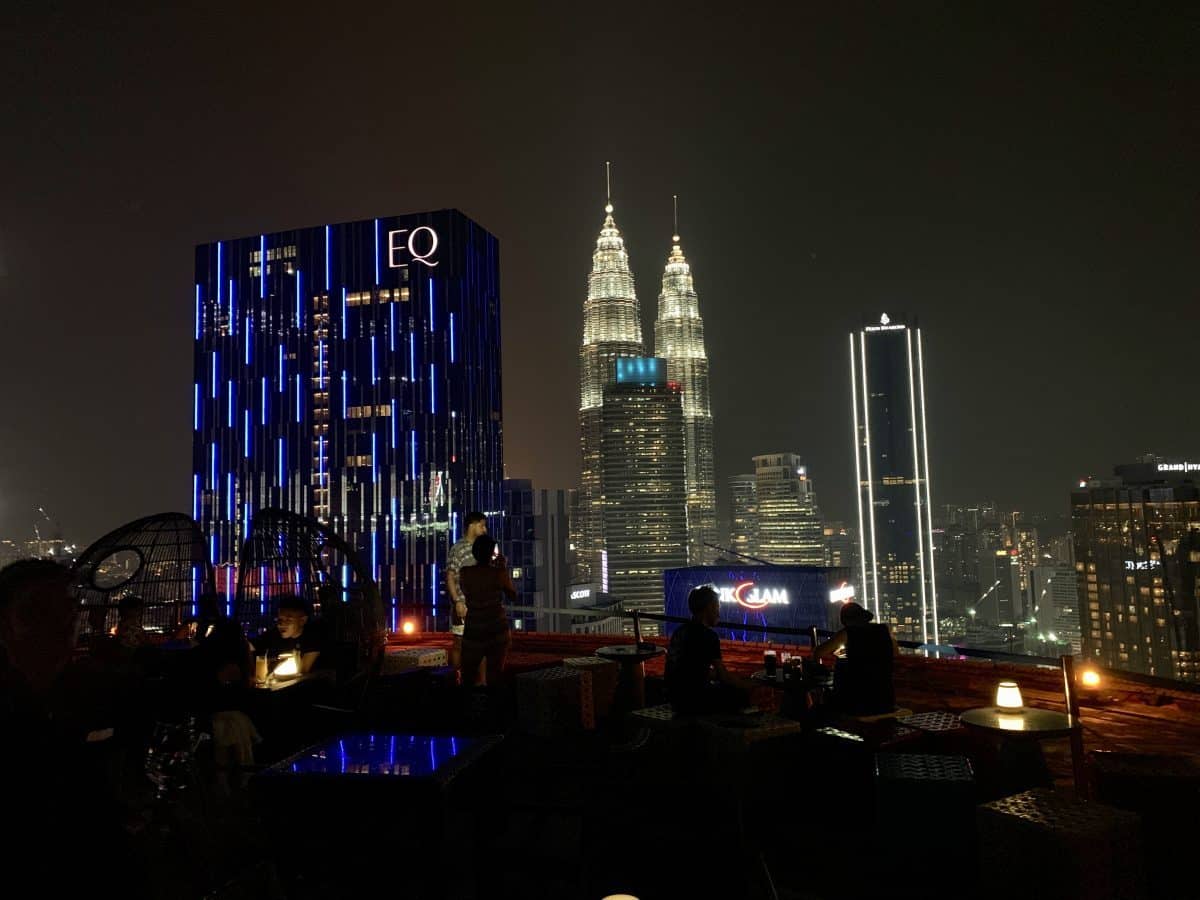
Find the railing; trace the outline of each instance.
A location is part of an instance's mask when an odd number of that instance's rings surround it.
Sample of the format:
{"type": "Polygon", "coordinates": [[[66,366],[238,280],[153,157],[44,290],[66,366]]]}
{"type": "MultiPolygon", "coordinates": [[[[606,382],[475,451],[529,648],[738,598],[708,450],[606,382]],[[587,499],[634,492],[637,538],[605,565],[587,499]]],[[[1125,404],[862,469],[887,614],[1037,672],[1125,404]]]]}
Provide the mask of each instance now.
{"type": "MultiPolygon", "coordinates": [[[[510,606],[507,610],[516,613],[575,618],[620,618],[633,620],[636,639],[640,641],[640,621],[645,620],[666,623],[681,624],[691,620],[687,618],[634,610],[608,609],[604,610],[549,607],[510,606]]],[[[1061,658],[1019,654],[952,645],[955,656],[1024,666],[1061,668],[1061,658]]],[[[1149,687],[1200,695],[1200,683],[1182,681],[1117,669],[1109,669],[1089,663],[1089,667],[1097,670],[1101,675],[1149,687]]],[[[799,629],[776,626],[767,626],[721,621],[713,627],[762,634],[776,634],[806,638],[810,647],[815,646],[819,638],[831,636],[833,632],[815,627],[799,629]]],[[[905,650],[917,651],[926,646],[918,642],[898,640],[898,645],[905,650]]],[[[950,655],[924,650],[925,654],[937,658],[946,658],[950,655]]]]}

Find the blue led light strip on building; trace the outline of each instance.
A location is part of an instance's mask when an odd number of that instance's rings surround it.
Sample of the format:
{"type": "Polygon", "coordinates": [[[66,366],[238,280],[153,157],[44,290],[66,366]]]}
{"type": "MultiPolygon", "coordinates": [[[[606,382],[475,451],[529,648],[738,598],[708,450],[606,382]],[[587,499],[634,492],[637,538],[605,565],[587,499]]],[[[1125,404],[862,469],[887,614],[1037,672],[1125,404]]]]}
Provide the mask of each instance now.
{"type": "Polygon", "coordinates": [[[282,395],[286,390],[285,366],[284,359],[284,347],[281,343],[278,348],[278,366],[279,370],[278,379],[279,391],[282,395]]]}
{"type": "Polygon", "coordinates": [[[375,337],[373,334],[370,339],[371,357],[371,384],[376,386],[377,382],[376,353],[376,342],[375,337]]]}
{"type": "Polygon", "coordinates": [[[325,242],[325,290],[328,292],[331,288],[330,265],[330,226],[326,225],[324,230],[325,242]]]}
{"type": "Polygon", "coordinates": [[[435,365],[431,363],[430,366],[430,412],[436,415],[436,378],[435,365]]]}
{"type": "Polygon", "coordinates": [[[233,499],[234,495],[233,486],[233,474],[231,472],[227,474],[227,494],[226,499],[227,513],[227,519],[232,522],[233,518],[233,499]]]}
{"type": "Polygon", "coordinates": [[[233,426],[234,387],[234,381],[230,378],[227,382],[227,426],[232,429],[233,426]]]}
{"type": "Polygon", "coordinates": [[[300,269],[295,269],[296,283],[296,328],[300,330],[303,326],[302,305],[302,277],[300,269]]]}
{"type": "Polygon", "coordinates": [[[237,314],[235,296],[235,281],[231,278],[228,283],[229,285],[229,295],[230,309],[229,316],[230,330],[231,334],[236,334],[236,326],[237,314]]]}
{"type": "Polygon", "coordinates": [[[200,386],[198,382],[194,384],[194,430],[199,431],[199,400],[200,386]]]}
{"type": "Polygon", "coordinates": [[[375,253],[374,257],[375,263],[375,284],[378,288],[380,281],[380,259],[379,236],[379,221],[377,217],[374,221],[374,233],[375,253]]]}
{"type": "Polygon", "coordinates": [[[211,357],[212,361],[212,371],[211,388],[212,398],[216,399],[218,395],[217,382],[217,375],[219,366],[218,355],[218,351],[212,351],[211,357]]]}
{"type": "Polygon", "coordinates": [[[278,478],[277,485],[282,489],[285,485],[284,469],[285,455],[285,450],[284,439],[282,436],[278,438],[278,478]]]}
{"type": "Polygon", "coordinates": [[[252,320],[249,312],[246,316],[245,332],[244,336],[245,342],[245,363],[248,367],[251,363],[252,324],[252,320]]]}
{"type": "Polygon", "coordinates": [[[390,320],[389,331],[390,352],[395,353],[395,335],[396,327],[395,302],[393,301],[389,306],[389,316],[390,320]]]}
{"type": "Polygon", "coordinates": [[[195,299],[195,340],[200,340],[201,334],[201,288],[199,284],[196,284],[195,299]]]}
{"type": "Polygon", "coordinates": [[[199,520],[200,481],[200,477],[198,473],[194,473],[193,478],[193,520],[199,520]]]}
{"type": "Polygon", "coordinates": [[[416,444],[416,430],[410,430],[410,479],[415,482],[417,477],[416,444]]]}
{"type": "Polygon", "coordinates": [[[454,312],[449,313],[449,346],[450,362],[453,363],[456,361],[455,338],[455,323],[454,312]]]}
{"type": "Polygon", "coordinates": [[[434,297],[434,283],[432,278],[428,278],[428,285],[429,309],[429,328],[431,333],[436,330],[435,320],[434,297]]]}
{"type": "Polygon", "coordinates": [[[377,436],[375,432],[372,432],[371,436],[372,456],[372,480],[373,484],[377,483],[378,477],[377,452],[377,436]]]}
{"type": "Polygon", "coordinates": [[[223,253],[222,242],[217,242],[217,274],[215,282],[217,286],[217,300],[218,306],[220,305],[219,290],[219,285],[223,279],[222,275],[223,271],[223,253]]]}
{"type": "Polygon", "coordinates": [[[264,427],[267,423],[268,412],[267,399],[267,386],[268,380],[266,376],[262,376],[261,381],[261,423],[264,427]]]}
{"type": "Polygon", "coordinates": [[[342,338],[346,340],[347,334],[347,316],[346,311],[347,307],[346,298],[346,288],[342,286],[341,293],[341,314],[342,338]]]}
{"type": "Polygon", "coordinates": [[[267,257],[265,245],[265,234],[260,237],[260,299],[265,299],[266,295],[265,282],[267,271],[267,257]]]}
{"type": "Polygon", "coordinates": [[[410,382],[415,382],[415,349],[414,334],[410,330],[409,335],[409,376],[410,382]]]}
{"type": "Polygon", "coordinates": [[[431,598],[434,615],[437,613],[438,587],[437,572],[437,563],[431,563],[431,598]]]}
{"type": "Polygon", "coordinates": [[[243,456],[245,458],[250,457],[251,428],[250,423],[250,410],[247,408],[244,412],[243,456]]]}
{"type": "Polygon", "coordinates": [[[216,442],[210,443],[210,479],[209,484],[211,489],[215,492],[217,484],[216,471],[216,442]]]}
{"type": "Polygon", "coordinates": [[[296,375],[296,422],[298,423],[302,422],[302,391],[301,376],[298,372],[296,375]]]}
{"type": "Polygon", "coordinates": [[[396,401],[393,399],[390,404],[391,410],[390,420],[391,428],[391,435],[390,444],[392,449],[395,449],[396,445],[396,401]]]}
{"type": "Polygon", "coordinates": [[[345,418],[347,413],[347,370],[343,369],[342,372],[342,417],[345,418]]]}

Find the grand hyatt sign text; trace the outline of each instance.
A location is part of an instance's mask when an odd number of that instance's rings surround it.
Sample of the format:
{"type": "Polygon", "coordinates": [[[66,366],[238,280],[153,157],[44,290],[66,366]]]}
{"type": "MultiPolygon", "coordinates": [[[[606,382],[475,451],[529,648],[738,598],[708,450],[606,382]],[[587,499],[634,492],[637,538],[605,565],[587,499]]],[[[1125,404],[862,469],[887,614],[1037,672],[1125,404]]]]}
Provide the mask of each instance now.
{"type": "Polygon", "coordinates": [[[783,588],[760,588],[752,581],[746,581],[732,587],[719,587],[719,603],[734,603],[748,610],[757,611],[764,609],[769,606],[782,605],[789,605],[788,591],[783,588]]]}

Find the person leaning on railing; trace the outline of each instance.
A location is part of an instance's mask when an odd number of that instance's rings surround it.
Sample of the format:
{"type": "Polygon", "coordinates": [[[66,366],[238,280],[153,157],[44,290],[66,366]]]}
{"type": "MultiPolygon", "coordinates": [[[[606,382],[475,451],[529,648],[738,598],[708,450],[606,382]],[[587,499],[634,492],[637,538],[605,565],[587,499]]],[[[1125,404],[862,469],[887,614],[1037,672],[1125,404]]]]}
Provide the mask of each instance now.
{"type": "Polygon", "coordinates": [[[493,683],[502,671],[511,639],[503,602],[505,597],[515,601],[517,594],[509,574],[505,557],[495,554],[496,542],[484,533],[476,538],[472,546],[475,565],[460,569],[458,583],[465,599],[456,603],[456,615],[466,619],[462,643],[462,680],[464,685],[473,687],[478,681],[481,661],[485,660],[489,681],[493,683]]]}

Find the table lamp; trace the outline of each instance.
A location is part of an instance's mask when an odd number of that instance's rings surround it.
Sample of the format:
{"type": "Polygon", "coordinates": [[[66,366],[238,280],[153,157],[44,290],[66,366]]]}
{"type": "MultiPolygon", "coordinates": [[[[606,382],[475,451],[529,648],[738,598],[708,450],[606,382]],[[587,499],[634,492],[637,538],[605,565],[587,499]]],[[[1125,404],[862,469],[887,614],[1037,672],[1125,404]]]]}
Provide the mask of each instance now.
{"type": "Polygon", "coordinates": [[[292,677],[299,674],[298,660],[296,653],[291,653],[282,659],[273,672],[276,677],[292,677]]]}
{"type": "Polygon", "coordinates": [[[1011,712],[1023,710],[1023,699],[1018,684],[1014,681],[1003,681],[998,684],[995,699],[996,708],[1011,712]]]}

